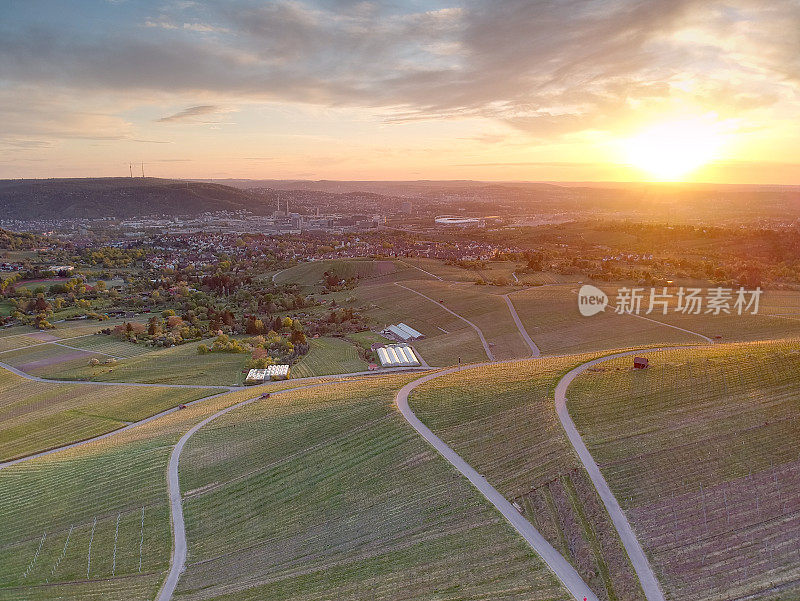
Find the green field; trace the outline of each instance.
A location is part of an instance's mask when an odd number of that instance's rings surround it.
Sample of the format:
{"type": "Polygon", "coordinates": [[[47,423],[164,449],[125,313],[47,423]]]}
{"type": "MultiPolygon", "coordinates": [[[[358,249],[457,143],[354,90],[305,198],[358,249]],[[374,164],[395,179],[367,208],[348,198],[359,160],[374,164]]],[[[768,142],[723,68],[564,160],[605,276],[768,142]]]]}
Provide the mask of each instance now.
{"type": "MultiPolygon", "coordinates": [[[[530,357],[531,351],[522,338],[503,297],[494,293],[493,287],[482,287],[471,284],[457,284],[434,281],[417,281],[404,284],[431,298],[444,301],[446,307],[476,324],[481,330],[497,360],[530,357]]],[[[434,306],[429,300],[428,305],[434,306]]],[[[423,303],[425,299],[419,298],[423,303]]],[[[427,305],[422,305],[426,310],[427,305]]]]}
{"type": "Polygon", "coordinates": [[[513,292],[510,297],[528,333],[544,354],[561,354],[585,352],[606,349],[624,348],[662,344],[696,344],[706,342],[697,336],[630,315],[618,315],[611,309],[590,317],[584,317],[578,311],[576,286],[547,286],[513,292]]]}
{"type": "Polygon", "coordinates": [[[800,593],[800,511],[800,454],[796,445],[800,437],[800,352],[796,341],[728,345],[649,354],[651,366],[646,370],[631,370],[631,357],[605,362],[578,377],[568,391],[569,409],[580,432],[643,543],[670,598],[714,600],[745,598],[796,599],[800,593]],[[776,586],[777,597],[767,595],[776,586]]]}
{"type": "Polygon", "coordinates": [[[189,544],[188,566],[179,583],[177,599],[282,600],[437,599],[443,601],[467,599],[551,600],[568,598],[552,575],[494,510],[473,489],[419,438],[392,406],[393,392],[411,377],[394,376],[282,395],[229,413],[198,432],[187,445],[180,469],[189,544]]]}
{"type": "Polygon", "coordinates": [[[214,393],[214,389],[179,389],[171,388],[98,386],[89,384],[58,384],[30,381],[4,370],[0,370],[0,461],[96,436],[123,426],[128,422],[137,421],[164,410],[214,393]]]}
{"type": "Polygon", "coordinates": [[[397,266],[391,260],[345,259],[327,260],[301,263],[277,274],[274,281],[279,284],[297,283],[303,286],[313,286],[319,283],[326,271],[341,279],[349,279],[354,277],[363,278],[370,278],[392,274],[397,271],[397,266]]]}
{"type": "MultiPolygon", "coordinates": [[[[406,289],[391,282],[380,282],[375,284],[360,285],[354,292],[366,315],[378,330],[401,322],[406,323],[425,335],[425,339],[414,341],[414,347],[429,364],[435,366],[443,366],[457,364],[459,355],[464,363],[485,361],[487,357],[479,338],[473,329],[467,324],[435,304],[406,289]]],[[[420,280],[411,280],[403,283],[411,288],[420,285],[420,280]]]]}
{"type": "Polygon", "coordinates": [[[279,382],[238,391],[201,402],[106,439],[38,458],[0,470],[0,513],[3,517],[3,526],[0,530],[0,601],[35,601],[47,599],[152,600],[168,568],[171,549],[170,522],[167,504],[166,467],[172,448],[182,434],[192,426],[214,412],[267,390],[274,391],[293,386],[292,382],[279,382]],[[114,532],[117,536],[116,566],[114,562],[114,532]],[[93,544],[89,563],[89,539],[93,544]],[[41,552],[35,554],[41,541],[41,552]],[[140,547],[142,562],[139,572],[140,547]],[[87,563],[90,571],[86,582],[87,563]],[[142,507],[145,514],[142,528],[142,507]]]}
{"type": "Polygon", "coordinates": [[[301,359],[298,363],[291,368],[291,376],[296,378],[366,371],[368,366],[359,356],[355,347],[345,339],[337,338],[320,338],[309,340],[310,349],[308,354],[301,359]]]}
{"type": "Polygon", "coordinates": [[[239,392],[189,407],[110,438],[0,470],[0,513],[3,517],[3,526],[0,530],[0,600],[80,599],[152,600],[168,567],[171,549],[170,527],[166,486],[166,466],[171,449],[183,432],[205,416],[243,397],[239,392]],[[73,528],[63,559],[59,562],[70,528],[73,528]],[[89,564],[89,542],[93,526],[95,530],[89,564]],[[115,531],[117,540],[116,566],[114,562],[115,531]],[[140,543],[143,568],[139,572],[140,543]],[[146,511],[142,529],[142,507],[146,511]],[[40,542],[43,549],[35,555],[40,542]],[[87,563],[90,570],[86,583],[87,563]]]}
{"type": "Polygon", "coordinates": [[[201,342],[193,342],[169,348],[155,350],[140,355],[120,360],[113,366],[102,365],[95,367],[88,366],[88,359],[81,359],[81,364],[59,364],[40,369],[39,375],[60,379],[75,379],[101,381],[214,385],[238,385],[243,383],[245,366],[250,357],[250,354],[219,353],[197,354],[197,347],[201,342]]]}
{"type": "Polygon", "coordinates": [[[553,388],[564,372],[587,358],[574,356],[475,368],[438,378],[420,386],[411,396],[410,405],[420,419],[482,475],[509,500],[517,504],[545,538],[569,560],[601,599],[642,599],[643,595],[608,515],[561,429],[553,404],[553,388]]]}

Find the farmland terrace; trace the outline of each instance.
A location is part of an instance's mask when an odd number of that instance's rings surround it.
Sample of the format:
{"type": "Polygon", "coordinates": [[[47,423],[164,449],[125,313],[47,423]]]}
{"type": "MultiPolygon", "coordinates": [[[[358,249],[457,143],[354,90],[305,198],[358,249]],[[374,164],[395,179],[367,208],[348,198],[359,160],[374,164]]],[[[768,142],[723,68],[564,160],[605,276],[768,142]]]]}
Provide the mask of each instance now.
{"type": "Polygon", "coordinates": [[[649,369],[631,371],[629,357],[604,362],[578,376],[568,391],[568,407],[587,445],[640,538],[670,598],[684,600],[793,599],[800,595],[800,459],[796,443],[800,435],[797,404],[800,357],[796,342],[777,341],[651,353],[649,369]]]}

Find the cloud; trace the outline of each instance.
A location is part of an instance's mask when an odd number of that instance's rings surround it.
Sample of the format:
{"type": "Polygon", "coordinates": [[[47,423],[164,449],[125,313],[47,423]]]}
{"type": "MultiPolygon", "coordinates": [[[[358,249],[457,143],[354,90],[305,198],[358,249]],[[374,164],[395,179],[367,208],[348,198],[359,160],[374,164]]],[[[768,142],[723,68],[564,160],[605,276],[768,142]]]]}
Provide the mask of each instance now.
{"type": "Polygon", "coordinates": [[[159,122],[175,122],[196,121],[196,118],[207,115],[217,113],[223,110],[222,108],[214,105],[199,105],[195,106],[189,107],[171,115],[163,117],[157,120],[159,122]]]}
{"type": "MultiPolygon", "coordinates": [[[[58,28],[6,20],[0,27],[0,78],[10,85],[59,86],[78,90],[152,93],[235,102],[298,102],[330,107],[355,106],[379,112],[389,124],[424,119],[491,118],[537,137],[550,138],[579,131],[611,129],[636,114],[693,106],[738,115],[788,102],[795,108],[800,100],[800,4],[795,0],[663,0],[459,0],[418,11],[399,1],[371,2],[348,0],[232,0],[225,2],[167,4],[156,14],[143,20],[144,27],[120,23],[118,28],[78,33],[68,21],[58,28]]],[[[158,120],[162,122],[191,121],[218,111],[217,105],[199,104],[158,120]]]]}

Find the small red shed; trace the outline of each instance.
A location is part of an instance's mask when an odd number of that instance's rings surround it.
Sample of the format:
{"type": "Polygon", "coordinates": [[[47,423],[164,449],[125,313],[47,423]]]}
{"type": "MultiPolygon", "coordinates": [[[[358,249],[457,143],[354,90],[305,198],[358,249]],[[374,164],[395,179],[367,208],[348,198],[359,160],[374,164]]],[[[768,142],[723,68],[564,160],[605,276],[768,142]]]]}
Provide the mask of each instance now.
{"type": "Polygon", "coordinates": [[[635,357],[634,360],[634,368],[637,369],[644,369],[648,367],[649,363],[648,359],[647,358],[639,357],[635,357]]]}

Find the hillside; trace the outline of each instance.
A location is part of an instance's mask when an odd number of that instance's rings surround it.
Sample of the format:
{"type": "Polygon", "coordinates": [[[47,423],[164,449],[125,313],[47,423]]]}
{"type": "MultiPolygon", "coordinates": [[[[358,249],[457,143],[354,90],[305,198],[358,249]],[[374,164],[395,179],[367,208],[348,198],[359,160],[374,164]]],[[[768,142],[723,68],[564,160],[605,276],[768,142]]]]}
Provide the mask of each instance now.
{"type": "Polygon", "coordinates": [[[209,183],[179,181],[154,178],[86,178],[80,179],[0,180],[0,207],[6,219],[39,219],[51,217],[66,218],[94,218],[105,217],[126,218],[157,214],[172,215],[194,215],[209,211],[249,209],[256,213],[272,210],[272,206],[267,207],[265,203],[246,192],[232,187],[209,183]]]}

